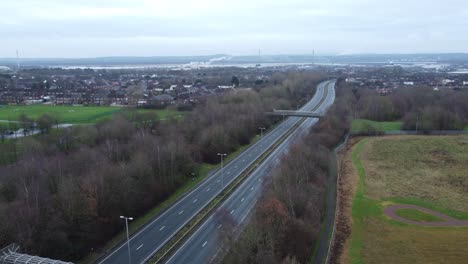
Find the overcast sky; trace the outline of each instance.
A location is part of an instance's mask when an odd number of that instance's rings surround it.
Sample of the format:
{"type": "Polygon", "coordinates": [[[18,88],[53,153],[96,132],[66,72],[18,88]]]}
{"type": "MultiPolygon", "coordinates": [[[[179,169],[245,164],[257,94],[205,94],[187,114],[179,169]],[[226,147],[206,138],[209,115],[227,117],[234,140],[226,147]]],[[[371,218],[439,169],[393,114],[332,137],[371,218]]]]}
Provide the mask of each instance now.
{"type": "Polygon", "coordinates": [[[235,55],[257,55],[259,48],[263,54],[310,54],[315,50],[317,54],[382,53],[461,52],[468,52],[468,0],[462,0],[292,0],[72,0],[0,0],[0,57],[14,57],[17,49],[22,57],[74,57],[129,56],[194,55],[225,53],[235,55]]]}

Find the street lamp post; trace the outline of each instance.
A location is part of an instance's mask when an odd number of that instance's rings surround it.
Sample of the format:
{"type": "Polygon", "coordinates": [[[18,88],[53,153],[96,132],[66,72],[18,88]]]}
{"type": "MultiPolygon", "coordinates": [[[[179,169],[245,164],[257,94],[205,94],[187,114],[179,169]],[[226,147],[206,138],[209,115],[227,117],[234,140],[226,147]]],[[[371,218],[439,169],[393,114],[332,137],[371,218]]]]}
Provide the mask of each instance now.
{"type": "Polygon", "coordinates": [[[223,153],[217,153],[218,157],[219,155],[221,159],[221,166],[222,182],[222,188],[224,188],[224,179],[223,166],[224,168],[223,161],[223,157],[227,156],[227,154],[223,153]]]}
{"type": "Polygon", "coordinates": [[[134,219],[131,217],[120,216],[121,219],[125,219],[126,228],[127,242],[128,252],[129,264],[131,264],[131,258],[130,243],[129,238],[128,223],[129,219],[131,221],[134,219]]]}
{"type": "Polygon", "coordinates": [[[263,131],[267,128],[263,127],[259,127],[259,128],[261,132],[261,138],[263,138],[263,131]]]}

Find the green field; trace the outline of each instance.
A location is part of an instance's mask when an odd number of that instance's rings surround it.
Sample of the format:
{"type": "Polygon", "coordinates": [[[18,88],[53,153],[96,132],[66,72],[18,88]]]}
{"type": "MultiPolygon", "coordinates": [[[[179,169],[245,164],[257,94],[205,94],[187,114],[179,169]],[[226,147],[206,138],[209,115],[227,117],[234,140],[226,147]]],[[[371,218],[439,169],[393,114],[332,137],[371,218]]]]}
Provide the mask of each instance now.
{"type": "MultiPolygon", "coordinates": [[[[443,136],[439,137],[417,136],[397,136],[381,138],[366,138],[355,145],[351,153],[351,159],[358,176],[357,189],[351,206],[352,222],[351,236],[346,251],[350,263],[465,263],[468,256],[468,227],[428,227],[406,224],[391,219],[384,215],[383,209],[392,204],[412,204],[428,208],[458,219],[468,220],[468,198],[466,194],[468,183],[468,146],[468,136],[443,136]]],[[[415,210],[398,210],[397,214],[408,219],[418,221],[437,221],[434,216],[415,210]]]]}
{"type": "MultiPolygon", "coordinates": [[[[0,106],[0,120],[17,121],[19,120],[20,115],[24,114],[32,119],[36,119],[46,113],[58,118],[60,123],[80,124],[93,123],[109,118],[114,114],[122,111],[126,109],[121,107],[97,106],[64,106],[42,105],[30,105],[26,106],[21,105],[17,106],[0,106]]],[[[155,112],[159,118],[164,119],[182,115],[182,113],[174,110],[160,110],[138,109],[138,112],[155,112]]]]}
{"type": "Polygon", "coordinates": [[[402,125],[402,121],[384,122],[378,122],[365,119],[354,119],[352,122],[351,129],[351,133],[354,134],[366,133],[369,129],[373,129],[375,131],[383,132],[390,131],[401,130],[402,125]]]}

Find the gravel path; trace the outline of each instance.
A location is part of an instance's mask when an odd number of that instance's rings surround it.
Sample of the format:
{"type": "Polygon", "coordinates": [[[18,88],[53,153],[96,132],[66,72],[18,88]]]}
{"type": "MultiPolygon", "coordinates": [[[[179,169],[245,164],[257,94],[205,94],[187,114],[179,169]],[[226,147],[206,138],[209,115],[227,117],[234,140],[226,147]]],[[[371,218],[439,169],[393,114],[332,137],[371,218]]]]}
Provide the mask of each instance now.
{"type": "Polygon", "coordinates": [[[402,204],[395,205],[391,205],[384,209],[384,214],[389,217],[393,219],[404,223],[422,226],[447,227],[460,226],[468,226],[468,221],[464,221],[453,218],[435,211],[422,207],[416,205],[402,204]],[[445,221],[422,222],[410,220],[399,216],[394,212],[400,209],[413,209],[418,210],[423,212],[437,217],[445,221]]]}

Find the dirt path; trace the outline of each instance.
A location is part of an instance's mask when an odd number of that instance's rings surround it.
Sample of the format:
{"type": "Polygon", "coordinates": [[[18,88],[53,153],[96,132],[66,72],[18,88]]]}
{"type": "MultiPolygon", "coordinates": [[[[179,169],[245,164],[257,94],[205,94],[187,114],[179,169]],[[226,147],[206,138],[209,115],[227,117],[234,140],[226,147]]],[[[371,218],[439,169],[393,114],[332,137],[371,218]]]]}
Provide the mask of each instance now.
{"type": "Polygon", "coordinates": [[[391,205],[384,209],[384,214],[389,217],[393,219],[404,223],[422,226],[447,227],[460,226],[468,226],[468,221],[464,221],[453,218],[435,211],[422,207],[416,205],[402,204],[395,205],[391,205]],[[399,216],[394,212],[400,209],[413,209],[418,210],[444,220],[444,221],[421,222],[417,221],[410,220],[399,216]]]}

